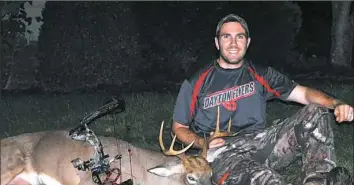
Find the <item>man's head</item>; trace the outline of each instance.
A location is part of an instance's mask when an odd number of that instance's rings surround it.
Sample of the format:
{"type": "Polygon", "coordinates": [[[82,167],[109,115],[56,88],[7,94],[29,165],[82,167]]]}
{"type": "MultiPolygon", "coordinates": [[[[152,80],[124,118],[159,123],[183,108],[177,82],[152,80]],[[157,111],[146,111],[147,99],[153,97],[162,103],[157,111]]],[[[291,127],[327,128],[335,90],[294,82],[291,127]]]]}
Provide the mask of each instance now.
{"type": "Polygon", "coordinates": [[[236,68],[241,66],[243,59],[251,40],[249,36],[249,32],[248,27],[246,21],[242,18],[238,16],[233,14],[229,14],[220,20],[217,26],[215,40],[215,44],[217,48],[220,52],[220,58],[219,63],[222,67],[231,68],[236,68]]]}

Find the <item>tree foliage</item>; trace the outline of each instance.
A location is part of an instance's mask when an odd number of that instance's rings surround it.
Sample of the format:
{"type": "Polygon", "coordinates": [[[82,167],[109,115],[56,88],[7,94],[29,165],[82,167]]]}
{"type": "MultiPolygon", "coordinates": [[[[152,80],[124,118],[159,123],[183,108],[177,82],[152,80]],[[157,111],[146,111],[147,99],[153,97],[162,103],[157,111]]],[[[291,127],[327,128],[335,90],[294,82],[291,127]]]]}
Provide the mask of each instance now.
{"type": "Polygon", "coordinates": [[[41,33],[39,37],[39,50],[42,54],[42,61],[40,70],[42,83],[45,89],[70,91],[71,90],[96,86],[101,83],[112,84],[120,84],[134,79],[134,70],[141,60],[139,53],[139,47],[137,37],[137,31],[134,27],[134,22],[129,3],[107,2],[47,2],[43,14],[44,23],[41,28],[41,33]]]}
{"type": "Polygon", "coordinates": [[[0,89],[2,89],[8,77],[11,72],[10,68],[6,63],[4,59],[4,55],[10,55],[14,56],[16,54],[17,48],[26,43],[21,42],[25,32],[31,33],[31,30],[26,29],[27,25],[32,25],[32,18],[27,16],[27,14],[24,8],[25,3],[32,5],[32,1],[1,1],[0,4],[0,89]],[[5,72],[9,70],[10,72],[5,72]]]}
{"type": "Polygon", "coordinates": [[[332,65],[337,68],[350,68],[352,59],[354,36],[353,32],[354,30],[354,13],[351,13],[351,8],[352,1],[347,1],[339,2],[341,1],[335,2],[335,0],[332,4],[332,13],[331,44],[331,55],[330,57],[332,65]]]}
{"type": "Polygon", "coordinates": [[[294,38],[301,26],[301,11],[296,4],[289,2],[276,3],[272,2],[203,2],[203,6],[200,2],[114,2],[47,2],[43,14],[44,21],[39,38],[39,50],[43,56],[40,71],[43,87],[47,89],[68,91],[80,88],[94,87],[100,84],[128,84],[136,87],[144,85],[163,85],[179,82],[202,65],[215,58],[216,50],[214,44],[215,28],[218,21],[224,16],[230,13],[235,13],[245,18],[249,25],[251,33],[252,41],[247,57],[253,59],[258,63],[269,63],[273,65],[284,62],[288,51],[294,47],[294,38]]]}
{"type": "Polygon", "coordinates": [[[4,2],[0,2],[0,8],[1,6],[0,13],[1,18],[0,20],[2,25],[1,30],[1,36],[3,43],[7,45],[9,47],[14,47],[10,40],[13,40],[16,36],[17,32],[23,35],[25,31],[26,32],[31,33],[31,31],[25,28],[28,26],[32,24],[32,18],[27,16],[27,14],[24,8],[24,4],[28,2],[31,6],[32,5],[32,1],[2,1],[4,2]]]}
{"type": "MultiPolygon", "coordinates": [[[[249,26],[252,41],[246,57],[254,60],[258,63],[277,65],[283,65],[287,55],[288,51],[295,47],[295,37],[301,27],[302,20],[300,7],[296,4],[291,2],[187,2],[171,2],[168,6],[162,2],[141,2],[136,5],[136,13],[140,18],[136,20],[139,21],[140,29],[144,31],[140,34],[143,39],[143,42],[150,46],[146,48],[151,64],[155,73],[164,74],[165,78],[174,81],[180,81],[188,75],[206,63],[215,58],[217,53],[215,48],[214,41],[216,25],[220,19],[230,13],[238,14],[246,20],[249,26]]],[[[144,78],[151,78],[151,72],[145,71],[144,78]]]]}

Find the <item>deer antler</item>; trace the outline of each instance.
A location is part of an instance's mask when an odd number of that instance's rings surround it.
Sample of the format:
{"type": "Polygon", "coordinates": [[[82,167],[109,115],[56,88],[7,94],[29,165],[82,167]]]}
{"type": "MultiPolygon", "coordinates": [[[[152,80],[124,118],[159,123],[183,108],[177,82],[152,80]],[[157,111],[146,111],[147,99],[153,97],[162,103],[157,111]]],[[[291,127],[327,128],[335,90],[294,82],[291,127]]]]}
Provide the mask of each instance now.
{"type": "Polygon", "coordinates": [[[207,156],[207,150],[210,142],[214,139],[219,137],[230,136],[231,134],[231,125],[232,121],[231,116],[228,123],[228,128],[226,132],[221,132],[220,129],[220,108],[218,105],[217,110],[217,118],[215,131],[214,133],[212,132],[209,138],[206,140],[205,141],[203,145],[202,155],[206,160],[207,156]]]}
{"type": "Polygon", "coordinates": [[[228,123],[228,128],[226,132],[221,132],[220,129],[220,108],[218,105],[217,110],[217,119],[215,131],[212,135],[211,133],[211,135],[208,140],[209,140],[209,142],[214,139],[220,137],[227,136],[231,135],[231,125],[232,121],[231,116],[228,123]]]}
{"type": "Polygon", "coordinates": [[[188,146],[181,150],[177,151],[174,150],[173,147],[175,143],[176,137],[176,135],[174,135],[170,148],[167,150],[165,149],[162,136],[163,134],[164,121],[163,120],[160,128],[159,141],[160,146],[162,150],[165,155],[177,156],[179,158],[183,161],[185,160],[186,156],[184,154],[187,150],[193,146],[194,142],[194,141],[188,145],[188,146]]]}

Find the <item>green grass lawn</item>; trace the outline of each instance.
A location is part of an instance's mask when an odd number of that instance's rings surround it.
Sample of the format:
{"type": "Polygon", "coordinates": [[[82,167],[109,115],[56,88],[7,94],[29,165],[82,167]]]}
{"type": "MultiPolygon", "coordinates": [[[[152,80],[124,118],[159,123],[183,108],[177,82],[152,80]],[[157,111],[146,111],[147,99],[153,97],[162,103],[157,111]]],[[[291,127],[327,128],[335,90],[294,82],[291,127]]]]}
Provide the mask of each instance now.
{"type": "MultiPolygon", "coordinates": [[[[71,128],[79,124],[80,118],[101,106],[108,94],[104,93],[89,93],[87,94],[75,93],[63,95],[22,95],[6,96],[1,100],[0,107],[0,137],[2,138],[23,133],[47,130],[71,128]]],[[[171,139],[168,136],[172,120],[173,107],[177,93],[152,93],[123,94],[126,102],[126,112],[101,118],[95,122],[92,126],[97,134],[113,136],[126,140],[137,146],[154,150],[159,150],[159,147],[157,138],[161,122],[165,120],[165,128],[166,139],[171,139]]],[[[346,167],[353,173],[353,124],[334,124],[336,151],[338,156],[339,164],[346,167]]],[[[267,110],[268,122],[269,123],[276,119],[283,119],[295,113],[301,106],[294,104],[287,104],[277,101],[273,101],[269,103],[267,110]]],[[[320,85],[309,82],[307,84],[325,91],[347,102],[353,102],[353,85],[335,85],[323,81],[320,85]]],[[[298,182],[298,175],[287,175],[289,181],[298,182]]],[[[300,166],[296,164],[290,168],[292,173],[300,170],[300,166]]],[[[290,174],[290,171],[283,174],[290,174]]]]}

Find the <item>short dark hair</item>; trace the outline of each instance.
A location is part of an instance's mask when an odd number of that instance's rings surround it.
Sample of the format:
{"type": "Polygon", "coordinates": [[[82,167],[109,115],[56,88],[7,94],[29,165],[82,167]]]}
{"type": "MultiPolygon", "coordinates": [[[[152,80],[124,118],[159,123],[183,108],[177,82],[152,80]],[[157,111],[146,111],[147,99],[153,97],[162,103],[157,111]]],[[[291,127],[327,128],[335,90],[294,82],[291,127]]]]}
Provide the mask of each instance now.
{"type": "Polygon", "coordinates": [[[243,28],[244,28],[246,32],[246,36],[249,37],[249,31],[248,26],[245,20],[241,17],[237,15],[233,14],[230,14],[226,16],[221,19],[218,23],[218,24],[216,28],[216,37],[219,37],[221,27],[224,23],[231,22],[236,22],[240,23],[243,28]]]}

